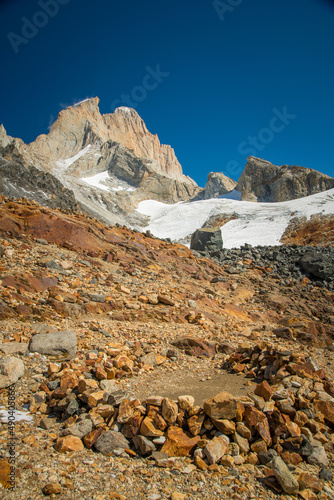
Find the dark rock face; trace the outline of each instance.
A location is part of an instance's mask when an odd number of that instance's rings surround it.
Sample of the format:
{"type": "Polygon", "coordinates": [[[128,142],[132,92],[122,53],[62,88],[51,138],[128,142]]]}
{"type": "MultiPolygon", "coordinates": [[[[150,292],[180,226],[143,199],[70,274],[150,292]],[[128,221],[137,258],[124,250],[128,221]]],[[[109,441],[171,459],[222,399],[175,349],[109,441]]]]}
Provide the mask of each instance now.
{"type": "Polygon", "coordinates": [[[278,202],[296,199],[304,197],[334,188],[334,178],[328,176],[312,169],[296,166],[277,166],[265,160],[250,156],[237,184],[236,189],[242,193],[242,199],[246,201],[273,202],[278,202]]]}
{"type": "Polygon", "coordinates": [[[300,261],[301,267],[311,274],[317,278],[324,280],[332,279],[334,275],[334,263],[333,259],[329,256],[316,251],[310,251],[304,255],[300,261]]]}
{"type": "Polygon", "coordinates": [[[77,210],[78,206],[72,191],[65,188],[58,179],[51,174],[37,169],[33,166],[25,166],[22,159],[13,146],[9,143],[5,148],[0,146],[0,194],[12,198],[19,198],[23,197],[35,201],[44,206],[47,206],[54,209],[59,208],[62,210],[77,210]]]}
{"type": "Polygon", "coordinates": [[[221,233],[220,229],[216,230],[212,229],[199,229],[191,236],[191,241],[190,248],[197,251],[202,252],[206,251],[211,252],[215,252],[221,250],[223,247],[223,242],[221,233]]]}

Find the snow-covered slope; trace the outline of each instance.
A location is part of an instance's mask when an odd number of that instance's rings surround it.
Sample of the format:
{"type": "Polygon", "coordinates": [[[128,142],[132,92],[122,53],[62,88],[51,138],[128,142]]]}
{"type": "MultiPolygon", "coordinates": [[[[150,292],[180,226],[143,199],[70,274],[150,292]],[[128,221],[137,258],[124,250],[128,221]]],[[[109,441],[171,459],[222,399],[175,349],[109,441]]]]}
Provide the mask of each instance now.
{"type": "Polygon", "coordinates": [[[202,227],[210,217],[225,214],[235,214],[238,218],[230,221],[221,227],[222,235],[225,248],[235,248],[248,243],[254,245],[278,245],[283,234],[292,218],[297,217],[305,217],[309,218],[314,214],[334,214],[334,188],[327,191],[296,200],[277,203],[256,203],[239,201],[234,199],[220,198],[170,205],[151,200],[144,201],[139,204],[137,211],[150,218],[147,228],[154,235],[161,238],[170,238],[174,241],[186,242],[188,237],[197,229],[202,227]]]}

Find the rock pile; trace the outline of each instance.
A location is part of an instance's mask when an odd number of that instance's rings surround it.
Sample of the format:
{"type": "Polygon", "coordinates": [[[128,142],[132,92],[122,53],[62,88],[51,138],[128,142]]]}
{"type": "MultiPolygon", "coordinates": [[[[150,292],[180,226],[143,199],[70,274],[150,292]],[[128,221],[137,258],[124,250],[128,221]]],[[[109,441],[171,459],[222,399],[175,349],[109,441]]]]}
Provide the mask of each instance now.
{"type": "MultiPolygon", "coordinates": [[[[137,399],[124,398],[124,394],[116,391],[112,380],[117,372],[116,367],[121,367],[125,371],[132,371],[133,365],[131,359],[116,349],[111,349],[102,357],[93,352],[87,354],[85,363],[80,365],[74,361],[48,365],[49,379],[32,398],[30,402],[31,410],[58,416],[63,423],[63,429],[55,440],[55,449],[61,453],[93,448],[104,455],[131,456],[141,455],[154,460],[157,466],[169,468],[176,457],[193,456],[193,467],[204,471],[247,464],[267,466],[265,484],[276,492],[301,493],[302,498],[313,498],[304,495],[323,490],[323,482],[317,477],[299,471],[295,468],[304,461],[322,469],[322,478],[331,473],[327,469],[334,444],[334,386],[327,377],[323,369],[319,369],[314,360],[296,352],[278,350],[273,346],[261,343],[252,347],[248,344],[241,344],[237,350],[227,357],[224,366],[235,373],[245,373],[247,377],[259,380],[254,392],[242,397],[235,397],[224,391],[205,401],[203,407],[195,405],[194,398],[190,395],[181,396],[175,401],[165,397],[151,396],[142,402],[137,399]]],[[[48,430],[54,421],[46,416],[41,419],[40,426],[48,430]]]]}
{"type": "Polygon", "coordinates": [[[238,249],[223,249],[219,251],[212,251],[209,245],[202,252],[203,255],[221,263],[222,265],[227,266],[232,274],[238,274],[244,271],[251,266],[256,266],[264,268],[274,277],[281,279],[284,283],[290,280],[301,280],[306,277],[311,280],[310,286],[316,286],[325,287],[330,290],[334,290],[334,249],[330,247],[317,246],[313,247],[293,245],[286,245],[272,247],[266,246],[253,246],[246,244],[238,249]]]}

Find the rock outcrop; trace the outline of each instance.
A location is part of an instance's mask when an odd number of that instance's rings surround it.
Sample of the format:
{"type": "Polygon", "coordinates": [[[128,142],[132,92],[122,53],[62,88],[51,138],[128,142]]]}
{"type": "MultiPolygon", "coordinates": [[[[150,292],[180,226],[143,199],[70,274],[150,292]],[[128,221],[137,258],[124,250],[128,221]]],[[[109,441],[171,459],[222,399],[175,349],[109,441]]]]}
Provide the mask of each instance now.
{"type": "MultiPolygon", "coordinates": [[[[42,205],[52,208],[59,208],[63,210],[76,210],[79,208],[72,191],[64,187],[58,179],[53,175],[47,172],[41,171],[32,165],[28,166],[24,163],[13,142],[7,142],[6,147],[0,146],[0,194],[12,198],[19,198],[23,197],[33,200],[42,205]]],[[[2,144],[6,144],[5,140],[2,144]]]]}
{"type": "Polygon", "coordinates": [[[224,175],[223,173],[217,172],[209,172],[207,182],[204,191],[204,199],[215,198],[226,194],[230,192],[236,188],[237,182],[224,175]]]}
{"type": "Polygon", "coordinates": [[[286,201],[304,197],[334,188],[334,178],[331,177],[312,169],[296,166],[277,166],[265,160],[250,156],[237,184],[236,189],[241,192],[243,201],[276,202],[286,201]]]}

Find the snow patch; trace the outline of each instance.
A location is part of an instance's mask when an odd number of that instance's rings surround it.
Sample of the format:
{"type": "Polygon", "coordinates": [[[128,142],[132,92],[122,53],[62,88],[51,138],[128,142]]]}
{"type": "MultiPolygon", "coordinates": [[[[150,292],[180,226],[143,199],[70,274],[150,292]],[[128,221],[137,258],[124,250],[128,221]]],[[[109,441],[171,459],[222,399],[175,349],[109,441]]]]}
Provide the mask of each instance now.
{"type": "Polygon", "coordinates": [[[122,106],[117,108],[116,107],[115,111],[119,111],[124,112],[128,114],[131,113],[131,108],[122,106]]]}
{"type": "Polygon", "coordinates": [[[315,214],[334,214],[334,188],[327,191],[295,200],[277,203],[256,203],[240,201],[223,197],[207,200],[169,205],[152,200],[148,200],[140,202],[137,209],[139,213],[150,217],[150,221],[146,229],[150,230],[153,235],[160,238],[169,238],[175,241],[180,241],[194,233],[196,229],[201,228],[210,217],[222,214],[237,214],[238,219],[232,220],[221,227],[222,236],[225,248],[237,248],[247,243],[254,245],[280,245],[279,241],[292,218],[297,217],[304,217],[308,219],[315,214]]]}
{"type": "Polygon", "coordinates": [[[91,186],[105,191],[109,191],[111,189],[103,183],[109,179],[110,179],[108,171],[104,171],[106,172],[99,173],[89,177],[82,178],[83,181],[91,186]]]}
{"type": "MultiPolygon", "coordinates": [[[[114,180],[110,175],[108,171],[104,171],[104,172],[96,174],[92,176],[83,178],[81,180],[93,187],[107,191],[117,192],[118,191],[124,191],[131,192],[136,190],[136,188],[125,185],[127,186],[118,185],[116,186],[112,184],[114,180]],[[106,181],[108,184],[107,186],[106,181]]],[[[117,179],[116,182],[120,182],[117,179]]]]}

